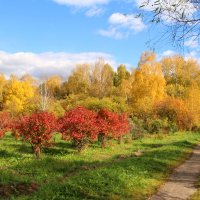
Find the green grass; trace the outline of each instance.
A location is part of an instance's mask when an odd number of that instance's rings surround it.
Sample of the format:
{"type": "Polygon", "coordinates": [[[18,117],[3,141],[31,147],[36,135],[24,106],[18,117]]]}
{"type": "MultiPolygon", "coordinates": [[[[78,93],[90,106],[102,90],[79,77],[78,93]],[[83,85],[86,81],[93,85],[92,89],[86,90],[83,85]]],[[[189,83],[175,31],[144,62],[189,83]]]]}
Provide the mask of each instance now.
{"type": "Polygon", "coordinates": [[[175,134],[141,139],[128,144],[117,145],[114,141],[107,149],[101,149],[96,143],[87,150],[80,154],[72,149],[70,144],[62,141],[57,137],[56,139],[57,145],[50,149],[46,149],[41,159],[36,160],[32,154],[30,146],[19,141],[14,140],[11,135],[7,134],[5,138],[0,141],[0,184],[7,185],[21,183],[36,183],[40,186],[35,193],[28,195],[11,196],[10,199],[19,199],[60,200],[64,199],[75,200],[82,200],[86,199],[97,200],[130,200],[128,199],[141,200],[146,199],[161,185],[173,168],[182,162],[188,156],[195,144],[198,143],[200,134],[195,133],[179,133],[175,134]],[[133,156],[133,153],[138,150],[145,152],[139,157],[133,156]]]}

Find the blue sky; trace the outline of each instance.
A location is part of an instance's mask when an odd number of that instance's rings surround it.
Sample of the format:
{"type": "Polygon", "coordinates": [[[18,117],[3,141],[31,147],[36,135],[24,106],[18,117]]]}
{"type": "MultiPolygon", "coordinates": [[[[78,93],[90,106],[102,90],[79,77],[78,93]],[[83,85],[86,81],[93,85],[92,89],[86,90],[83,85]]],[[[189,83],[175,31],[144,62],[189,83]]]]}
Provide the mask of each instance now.
{"type": "MultiPolygon", "coordinates": [[[[149,49],[146,43],[151,37],[159,37],[164,27],[152,28],[140,18],[134,18],[138,11],[137,2],[140,0],[13,0],[0,0],[0,71],[8,75],[12,73],[20,75],[27,73],[37,76],[47,73],[52,74],[60,74],[67,76],[77,63],[86,62],[94,62],[98,57],[103,57],[115,67],[121,62],[133,67],[137,66],[141,53],[149,49]]],[[[177,50],[172,47],[170,41],[168,45],[165,41],[165,44],[157,45],[155,50],[159,56],[172,54],[177,50]]],[[[196,47],[195,43],[192,48],[196,47]]]]}

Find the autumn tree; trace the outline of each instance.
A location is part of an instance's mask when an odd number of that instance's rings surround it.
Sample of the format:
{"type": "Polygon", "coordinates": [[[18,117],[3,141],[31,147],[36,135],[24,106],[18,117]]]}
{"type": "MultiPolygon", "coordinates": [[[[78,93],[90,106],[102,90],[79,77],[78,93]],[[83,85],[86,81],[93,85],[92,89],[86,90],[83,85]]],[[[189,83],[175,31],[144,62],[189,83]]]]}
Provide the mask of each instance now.
{"type": "Polygon", "coordinates": [[[43,111],[47,111],[49,107],[50,101],[52,97],[51,92],[50,94],[50,90],[47,83],[47,78],[44,77],[39,80],[39,85],[37,93],[37,98],[36,96],[39,106],[39,110],[43,111]]]}
{"type": "Polygon", "coordinates": [[[117,86],[121,85],[123,80],[128,80],[130,76],[131,76],[129,71],[127,70],[125,65],[121,65],[117,68],[117,72],[115,72],[114,77],[114,86],[119,87],[117,86]]]}
{"type": "Polygon", "coordinates": [[[112,91],[113,83],[113,79],[114,73],[112,67],[108,64],[105,63],[104,60],[101,59],[95,63],[94,67],[92,67],[91,77],[90,82],[90,86],[89,91],[90,89],[90,95],[95,97],[102,98],[110,95],[112,91]]]}
{"type": "Polygon", "coordinates": [[[61,91],[62,79],[60,76],[56,75],[49,77],[46,82],[47,87],[49,92],[51,96],[52,97],[58,99],[59,99],[61,95],[61,91]]]}
{"type": "Polygon", "coordinates": [[[4,109],[3,108],[3,93],[5,88],[6,82],[5,76],[2,74],[0,74],[0,110],[4,109]]]}
{"type": "Polygon", "coordinates": [[[160,63],[156,62],[156,56],[154,53],[146,52],[142,54],[138,67],[135,72],[134,76],[134,80],[132,84],[131,94],[132,100],[132,107],[133,113],[144,118],[147,113],[151,112],[152,107],[155,102],[161,100],[165,97],[165,93],[166,83],[162,72],[161,65],[160,63]]]}
{"type": "Polygon", "coordinates": [[[21,81],[15,77],[11,76],[5,87],[4,93],[3,96],[4,101],[6,110],[14,114],[25,112],[29,109],[30,104],[30,100],[33,98],[35,90],[34,89],[30,83],[26,81],[21,81]]]}
{"type": "Polygon", "coordinates": [[[192,114],[195,126],[200,127],[200,89],[199,85],[195,84],[192,84],[188,89],[187,93],[186,91],[186,95],[185,99],[184,99],[188,108],[188,109],[190,112],[192,114]]]}
{"type": "Polygon", "coordinates": [[[131,73],[127,70],[125,65],[121,65],[117,68],[117,72],[115,72],[113,80],[115,88],[114,89],[113,94],[117,96],[124,97],[127,103],[129,102],[130,97],[130,93],[132,85],[133,77],[131,73]]]}
{"type": "Polygon", "coordinates": [[[63,93],[64,91],[64,96],[71,94],[77,94],[81,93],[84,94],[88,94],[88,90],[90,78],[90,66],[87,64],[83,64],[81,65],[77,65],[73,72],[72,73],[68,78],[67,82],[64,83],[62,87],[63,93]]]}
{"type": "Polygon", "coordinates": [[[200,69],[198,64],[196,60],[192,59],[185,60],[182,56],[171,56],[173,57],[169,57],[163,58],[161,62],[162,66],[163,73],[166,81],[167,87],[166,86],[167,94],[174,97],[184,98],[187,92],[189,87],[194,83],[195,83],[199,84],[200,76],[200,69]]]}
{"type": "Polygon", "coordinates": [[[37,82],[36,78],[35,78],[32,76],[28,74],[23,75],[20,79],[20,81],[25,82],[31,83],[29,84],[36,87],[37,86],[37,82]]]}
{"type": "Polygon", "coordinates": [[[170,122],[174,122],[176,123],[179,130],[191,130],[193,125],[193,118],[192,114],[188,108],[186,104],[183,100],[171,97],[168,97],[156,103],[154,109],[154,110],[158,117],[159,117],[162,119],[163,119],[167,118],[170,122]]]}

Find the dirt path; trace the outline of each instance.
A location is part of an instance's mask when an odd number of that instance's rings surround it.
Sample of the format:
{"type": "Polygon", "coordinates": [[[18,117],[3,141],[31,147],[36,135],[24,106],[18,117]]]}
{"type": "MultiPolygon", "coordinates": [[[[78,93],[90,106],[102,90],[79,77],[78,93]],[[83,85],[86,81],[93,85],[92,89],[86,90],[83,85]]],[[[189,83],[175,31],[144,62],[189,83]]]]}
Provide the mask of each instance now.
{"type": "Polygon", "coordinates": [[[177,168],[175,169],[174,173],[170,176],[168,180],[158,191],[156,195],[152,196],[149,200],[186,200],[198,190],[195,187],[195,183],[197,183],[200,173],[200,145],[199,145],[194,149],[193,154],[190,159],[177,168]]]}

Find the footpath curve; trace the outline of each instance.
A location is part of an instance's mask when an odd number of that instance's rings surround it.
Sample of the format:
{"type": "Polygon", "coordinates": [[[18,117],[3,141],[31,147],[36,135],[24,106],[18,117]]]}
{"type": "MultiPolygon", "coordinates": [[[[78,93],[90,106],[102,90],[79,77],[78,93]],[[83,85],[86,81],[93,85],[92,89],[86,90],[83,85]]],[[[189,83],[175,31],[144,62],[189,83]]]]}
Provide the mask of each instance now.
{"type": "Polygon", "coordinates": [[[194,194],[197,190],[198,189],[194,186],[198,181],[198,180],[200,173],[200,143],[193,151],[193,152],[192,156],[181,165],[175,169],[171,176],[168,179],[166,183],[162,186],[158,190],[156,194],[149,198],[149,200],[186,200],[194,194]]]}

